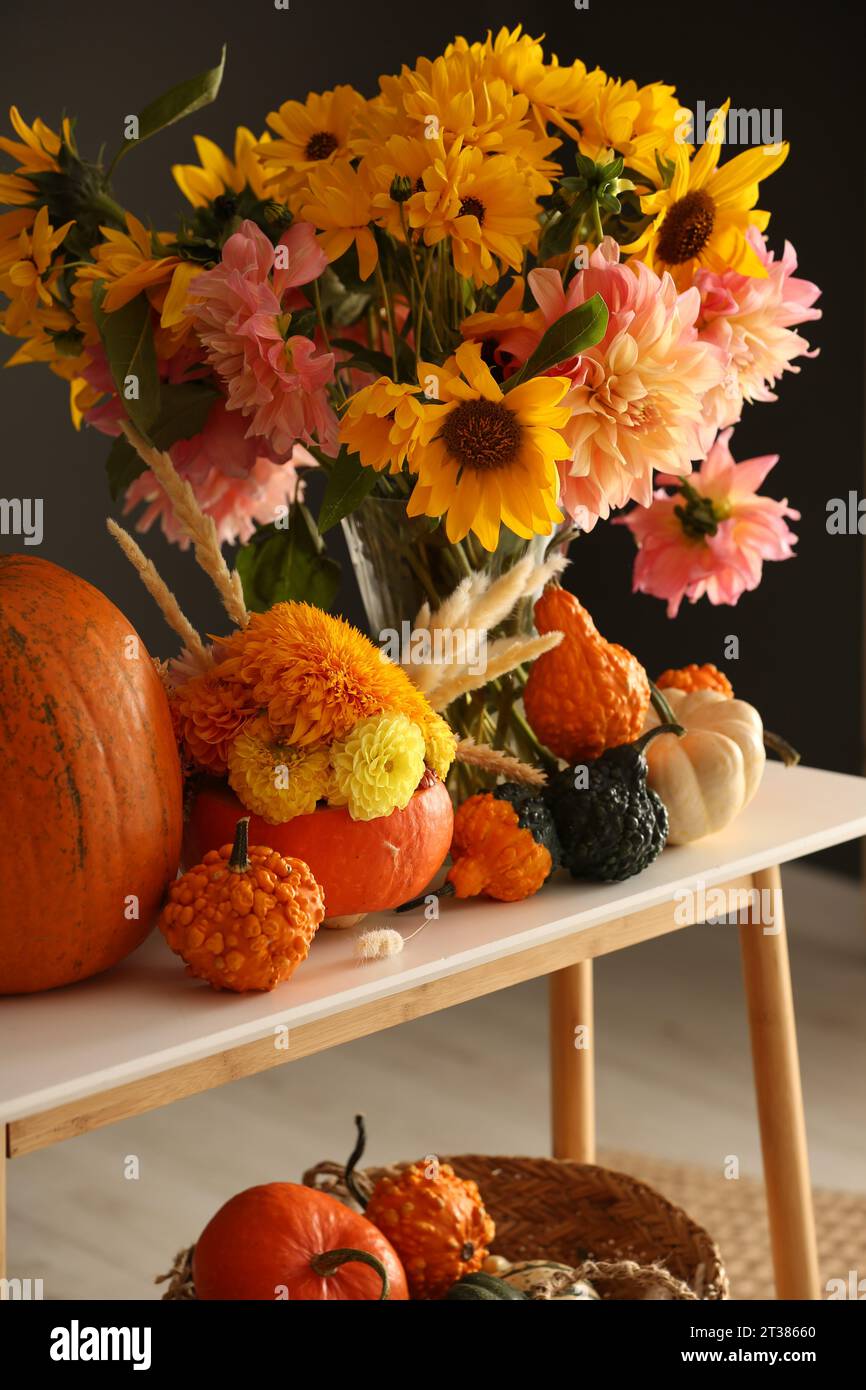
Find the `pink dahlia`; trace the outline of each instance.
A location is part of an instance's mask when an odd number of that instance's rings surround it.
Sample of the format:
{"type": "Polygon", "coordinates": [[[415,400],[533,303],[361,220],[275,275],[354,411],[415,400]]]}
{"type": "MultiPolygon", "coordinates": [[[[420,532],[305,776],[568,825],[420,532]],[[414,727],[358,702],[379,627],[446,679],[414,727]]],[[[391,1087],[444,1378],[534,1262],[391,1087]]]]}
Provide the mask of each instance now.
{"type": "Polygon", "coordinates": [[[799,519],[799,512],[787,506],[787,499],[779,501],[758,495],[758,490],[778,460],[778,455],[761,456],[736,464],[728,448],[731,429],[720,434],[700,468],[685,482],[663,479],[676,489],[672,494],[659,489],[649,510],[636,509],[616,521],[629,527],[638,547],[632,589],[668,600],[668,617],[675,617],[684,597],[693,603],[705,595],[712,604],[736,604],[741,594],[756,588],[761,581],[763,561],[791,559],[796,538],[784,518],[799,519]]]}
{"type": "MultiPolygon", "coordinates": [[[[316,462],[301,445],[296,445],[291,460],[279,462],[267,442],[245,433],[241,416],[229,412],[221,399],[213,406],[203,430],[191,439],[177,441],[169,451],[178,474],[192,485],[197,500],[205,514],[213,518],[220,544],[247,543],[258,523],[267,524],[274,521],[302,490],[296,465],[316,462]]],[[[146,507],[136,522],[136,530],[146,533],[157,519],[166,537],[186,550],[190,542],[179,525],[167,497],[154,475],[148,469],[132,482],[125,494],[124,514],[143,503],[146,507]]]]}
{"type": "Polygon", "coordinates": [[[574,384],[563,402],[572,415],[563,431],[571,456],[560,464],[561,504],[585,531],[632,499],[647,508],[652,500],[653,470],[684,476],[705,452],[701,440],[703,395],[722,381],[725,358],[720,347],[698,340],[695,324],[701,302],[696,288],[679,293],[669,275],[659,276],[644,263],[619,264],[619,246],[608,236],[591,255],[588,267],[576,275],[565,289],[559,272],[549,268],[532,271],[528,280],[547,327],[598,292],[607,304],[609,319],[604,339],[556,373],[570,375],[574,384]]]}
{"type": "Polygon", "coordinates": [[[293,290],[314,280],[327,266],[327,258],[318,246],[312,226],[301,222],[292,225],[277,244],[286,250],[278,257],[269,239],[248,219],[223,247],[221,263],[190,282],[191,315],[210,362],[227,388],[227,409],[239,412],[250,421],[247,433],[267,439],[278,454],[286,454],[298,439],[308,445],[316,440],[327,453],[337,453],[337,421],[325,390],[334,377],[334,354],[317,352],[316,345],[303,335],[284,336],[285,304],[293,290]]]}
{"type": "Polygon", "coordinates": [[[797,259],[793,246],[786,241],[782,258],[776,261],[763,235],[753,226],[745,235],[767,272],[765,278],[741,275],[731,270],[720,273],[701,268],[694,279],[702,300],[698,328],[700,340],[716,345],[725,353],[727,365],[723,382],[709,391],[703,404],[708,440],[717,430],[738,422],[744,402],[776,400],[772,388],[785,371],[800,371],[793,363],[798,356],[817,356],[803,337],[792,330],[795,325],[821,318],[821,310],[812,307],[821,292],[815,284],[796,277],[797,259]]]}

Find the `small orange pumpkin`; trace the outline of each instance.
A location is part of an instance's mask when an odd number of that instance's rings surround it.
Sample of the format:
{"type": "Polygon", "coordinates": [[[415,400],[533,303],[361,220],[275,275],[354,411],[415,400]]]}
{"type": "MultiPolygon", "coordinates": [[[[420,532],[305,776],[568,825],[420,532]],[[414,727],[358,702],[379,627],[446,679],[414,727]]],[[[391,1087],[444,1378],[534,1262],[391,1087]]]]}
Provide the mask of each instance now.
{"type": "Polygon", "coordinates": [[[565,635],[559,646],[541,655],[532,665],[524,694],[525,714],[535,734],[553,753],[572,764],[595,759],[607,749],[634,741],[641,734],[650,700],[650,687],[646,673],[640,662],[622,646],[605,640],[578,599],[555,583],[547,586],[535,605],[535,624],[540,634],[559,630],[565,635]]]}
{"type": "MultiPolygon", "coordinates": [[[[298,816],[276,827],[252,815],[249,833],[256,842],[269,844],[281,855],[301,859],[309,866],[323,890],[328,920],[394,908],[426,887],[448,855],[453,826],[453,806],[445,785],[428,772],[405,809],[370,821],[353,821],[345,807],[322,806],[310,814],[298,816]]],[[[232,838],[238,818],[248,813],[230,788],[218,783],[206,783],[194,799],[185,833],[184,862],[194,863],[232,838]]]]}
{"type": "Polygon", "coordinates": [[[249,816],[238,820],[234,843],[204,855],[204,860],[172,885],[159,925],[171,949],[185,961],[189,974],[208,981],[214,988],[242,992],[254,990],[268,991],[289,978],[306,958],[325,911],[321,888],[304,861],[283,857],[267,846],[248,848],[249,816]]]}
{"type": "Polygon", "coordinates": [[[397,1254],[383,1233],[368,1220],[329,1195],[294,1183],[271,1183],[247,1189],[230,1199],[211,1219],[196,1244],[193,1255],[193,1281],[198,1300],[289,1300],[293,1301],[378,1300],[405,1301],[408,1297],[406,1278],[397,1254]]]}
{"type": "Polygon", "coordinates": [[[689,693],[702,689],[714,690],[729,698],[733,698],[733,688],[727,676],[711,663],[701,665],[691,663],[681,668],[669,668],[660,675],[655,683],[659,689],[673,688],[689,693]]]}

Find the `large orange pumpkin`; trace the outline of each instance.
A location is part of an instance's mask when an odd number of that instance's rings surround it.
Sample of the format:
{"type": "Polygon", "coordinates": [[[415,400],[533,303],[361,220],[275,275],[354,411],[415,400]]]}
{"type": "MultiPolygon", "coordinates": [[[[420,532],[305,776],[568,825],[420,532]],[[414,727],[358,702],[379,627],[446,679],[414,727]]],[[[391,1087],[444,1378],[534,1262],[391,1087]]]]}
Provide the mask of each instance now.
{"type": "Polygon", "coordinates": [[[85,581],[48,561],[28,556],[0,557],[0,978],[0,993],[26,993],[76,982],[112,966],[134,949],[151,929],[165,889],[176,873],[182,836],[182,779],[168,704],[157,671],[129,622],[104,595],[85,581]]]}
{"type": "MultiPolygon", "coordinates": [[[[326,922],[336,918],[392,909],[423,891],[448,855],[453,831],[453,811],[450,795],[439,780],[418,790],[404,810],[369,821],[353,821],[345,807],[325,807],[275,826],[254,815],[250,816],[249,843],[268,845],[280,855],[305,861],[324,892],[326,922]]],[[[202,786],[192,807],[184,839],[184,859],[187,864],[199,863],[207,852],[232,841],[238,818],[249,814],[226,784],[215,781],[202,786]]]]}

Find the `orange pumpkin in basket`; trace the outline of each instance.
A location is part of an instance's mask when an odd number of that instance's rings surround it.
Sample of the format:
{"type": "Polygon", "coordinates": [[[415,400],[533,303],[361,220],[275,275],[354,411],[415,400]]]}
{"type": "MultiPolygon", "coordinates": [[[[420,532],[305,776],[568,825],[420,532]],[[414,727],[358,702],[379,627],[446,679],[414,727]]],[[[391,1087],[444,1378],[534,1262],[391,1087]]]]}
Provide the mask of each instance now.
{"type": "Polygon", "coordinates": [[[176,875],[182,832],[182,778],[168,702],[156,668],[129,621],[101,592],[80,578],[43,559],[18,555],[0,558],[0,892],[0,994],[43,990],[82,980],[115,964],[137,947],[151,929],[166,887],[176,875]]]}
{"type": "Polygon", "coordinates": [[[286,1300],[293,1301],[378,1300],[405,1301],[408,1297],[406,1279],[398,1256],[386,1237],[369,1221],[329,1195],[294,1183],[272,1183],[247,1189],[229,1200],[209,1222],[195,1246],[192,1267],[196,1298],[203,1300],[286,1300]]]}
{"type": "MultiPolygon", "coordinates": [[[[429,773],[404,810],[369,821],[353,821],[345,807],[323,807],[279,825],[271,825],[255,815],[250,817],[250,841],[269,845],[279,854],[305,861],[323,890],[327,919],[392,909],[424,890],[449,853],[454,821],[451,799],[443,783],[429,773]]],[[[208,852],[232,840],[238,818],[247,814],[236,795],[222,783],[208,783],[199,791],[191,809],[185,835],[184,862],[197,863],[208,852]]]]}
{"type": "Polygon", "coordinates": [[[541,634],[559,630],[565,635],[559,646],[541,655],[532,665],[524,693],[525,714],[536,736],[555,754],[572,764],[594,759],[608,749],[632,742],[640,735],[651,697],[647,674],[639,661],[623,647],[602,638],[589,614],[576,597],[556,584],[549,584],[535,604],[535,625],[541,634]]]}

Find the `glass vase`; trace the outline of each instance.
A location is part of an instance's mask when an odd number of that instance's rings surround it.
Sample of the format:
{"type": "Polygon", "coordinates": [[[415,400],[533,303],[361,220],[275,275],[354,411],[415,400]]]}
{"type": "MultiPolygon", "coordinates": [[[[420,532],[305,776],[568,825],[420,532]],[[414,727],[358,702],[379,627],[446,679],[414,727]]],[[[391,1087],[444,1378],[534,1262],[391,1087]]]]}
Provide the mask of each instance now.
{"type": "MultiPolygon", "coordinates": [[[[434,611],[467,575],[483,570],[493,580],[528,553],[540,565],[550,542],[550,537],[537,537],[525,542],[503,527],[497,549],[488,553],[472,535],[457,544],[449,542],[440,523],[425,517],[407,517],[405,499],[369,496],[341,523],[373,640],[381,645],[391,631],[402,635],[402,622],[412,623],[425,601],[434,611]]],[[[491,681],[455,700],[442,712],[458,735],[470,736],[535,764],[545,755],[523,716],[522,697],[527,671],[519,666],[514,672],[491,681]]],[[[529,635],[533,630],[533,608],[537,593],[523,596],[508,619],[487,636],[489,641],[501,636],[529,635]]],[[[489,777],[457,762],[452,770],[451,789],[461,799],[489,783],[489,777]]]]}

